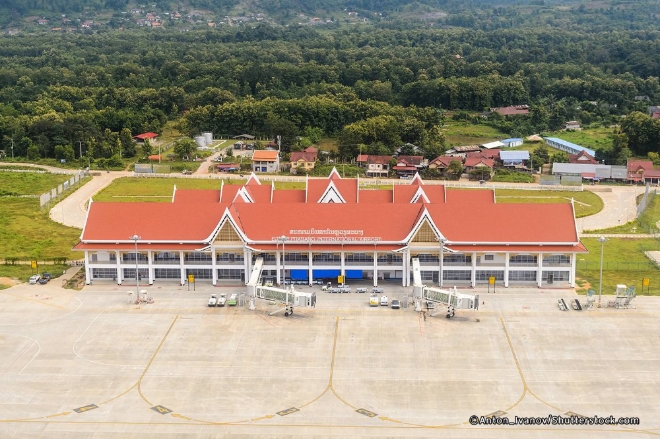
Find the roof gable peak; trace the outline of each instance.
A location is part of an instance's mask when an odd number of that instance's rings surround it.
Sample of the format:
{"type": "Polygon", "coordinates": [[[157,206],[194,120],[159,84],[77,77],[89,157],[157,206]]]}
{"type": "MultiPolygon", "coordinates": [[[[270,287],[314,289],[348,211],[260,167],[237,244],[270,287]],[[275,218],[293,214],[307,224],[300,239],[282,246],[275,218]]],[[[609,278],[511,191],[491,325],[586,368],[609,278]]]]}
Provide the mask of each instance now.
{"type": "Polygon", "coordinates": [[[252,184],[261,185],[261,183],[259,179],[254,172],[252,172],[249,177],[246,183],[245,182],[245,186],[251,185],[252,184]]]}
{"type": "Polygon", "coordinates": [[[326,188],[324,192],[317,202],[320,203],[340,203],[345,204],[346,202],[332,180],[331,180],[326,188]]]}
{"type": "Polygon", "coordinates": [[[335,167],[334,166],[328,177],[329,180],[339,179],[343,179],[342,178],[335,167]]]}

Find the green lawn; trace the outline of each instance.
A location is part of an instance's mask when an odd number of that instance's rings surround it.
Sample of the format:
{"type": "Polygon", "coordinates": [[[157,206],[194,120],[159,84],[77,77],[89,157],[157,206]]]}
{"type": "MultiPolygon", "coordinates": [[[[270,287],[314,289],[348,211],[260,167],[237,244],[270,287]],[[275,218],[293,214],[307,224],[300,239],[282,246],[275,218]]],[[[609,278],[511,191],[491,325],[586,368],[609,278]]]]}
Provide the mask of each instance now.
{"type": "MultiPolygon", "coordinates": [[[[660,249],[660,243],[654,239],[627,239],[617,238],[606,241],[603,248],[603,294],[613,294],[617,284],[623,284],[637,287],[637,291],[641,293],[641,283],[643,278],[648,277],[650,281],[650,295],[660,295],[660,270],[645,256],[644,251],[660,249]]],[[[590,253],[578,255],[576,276],[580,290],[583,293],[590,288],[598,292],[599,282],[600,258],[601,244],[596,238],[585,238],[581,240],[590,253]]]]}
{"type": "Polygon", "coordinates": [[[612,136],[614,132],[614,128],[604,127],[595,127],[593,128],[586,128],[580,131],[558,131],[548,134],[549,137],[556,137],[592,149],[603,148],[607,150],[612,146],[612,136]]]}
{"type": "MultiPolygon", "coordinates": [[[[72,247],[79,241],[80,229],[67,227],[50,220],[47,210],[40,210],[38,199],[24,198],[6,198],[0,204],[0,259],[18,258],[22,259],[51,260],[56,258],[77,259],[82,258],[82,253],[70,251],[72,247]]],[[[17,277],[24,280],[32,274],[31,268],[27,266],[0,265],[0,276],[17,277]]],[[[49,271],[48,265],[40,271],[49,271]]]]}
{"type": "Polygon", "coordinates": [[[38,195],[51,190],[71,178],[71,175],[52,174],[48,173],[22,172],[0,172],[0,195],[38,195]]]}
{"type": "Polygon", "coordinates": [[[512,189],[496,189],[496,198],[498,203],[542,203],[546,204],[553,203],[568,203],[573,197],[574,201],[575,211],[578,218],[595,214],[603,210],[604,204],[601,198],[592,192],[588,191],[575,192],[563,191],[514,190],[512,189]]]}
{"type": "Polygon", "coordinates": [[[448,120],[443,128],[447,141],[450,146],[456,146],[476,144],[481,144],[509,137],[508,135],[499,131],[493,127],[481,124],[472,124],[468,122],[459,122],[448,120]]]}
{"type": "MultiPolygon", "coordinates": [[[[67,227],[50,220],[47,209],[40,209],[38,198],[28,198],[6,197],[0,203],[0,260],[11,259],[29,260],[78,259],[82,258],[82,253],[70,251],[72,247],[79,241],[80,229],[67,227]]],[[[0,186],[4,191],[19,194],[39,194],[49,190],[70,178],[72,176],[52,174],[0,172],[0,186]]],[[[29,265],[0,265],[0,277],[8,276],[25,280],[34,272],[29,265]]],[[[64,270],[62,266],[45,265],[38,270],[60,273],[64,270]]],[[[79,183],[76,188],[82,187],[79,183]]]]}

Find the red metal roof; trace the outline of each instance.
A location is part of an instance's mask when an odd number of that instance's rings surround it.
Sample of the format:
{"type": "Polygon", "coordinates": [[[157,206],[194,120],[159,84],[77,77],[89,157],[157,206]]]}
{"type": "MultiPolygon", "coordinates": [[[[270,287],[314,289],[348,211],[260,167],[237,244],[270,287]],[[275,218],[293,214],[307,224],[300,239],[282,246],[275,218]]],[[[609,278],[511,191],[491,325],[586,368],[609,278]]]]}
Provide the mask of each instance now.
{"type": "MultiPolygon", "coordinates": [[[[348,252],[353,251],[359,252],[380,251],[392,251],[402,249],[401,245],[376,244],[364,245],[332,244],[322,244],[314,243],[310,250],[310,244],[292,244],[285,242],[285,252],[306,252],[311,251],[315,252],[332,251],[339,251],[343,250],[348,252]]],[[[255,250],[262,251],[273,251],[282,248],[281,244],[250,244],[249,247],[255,250]]]]}
{"type": "Polygon", "coordinates": [[[317,153],[315,152],[311,152],[303,151],[301,152],[291,152],[290,157],[290,162],[296,162],[302,159],[303,161],[308,162],[315,162],[317,158],[317,153]]]}
{"type": "Polygon", "coordinates": [[[379,155],[368,155],[367,158],[367,163],[370,164],[380,164],[382,165],[389,164],[390,160],[392,160],[393,156],[379,155]]]}
{"type": "Polygon", "coordinates": [[[474,167],[480,165],[480,164],[487,167],[492,168],[493,168],[494,164],[494,160],[480,157],[466,157],[464,165],[466,167],[474,167]]]}
{"type": "Polygon", "coordinates": [[[82,237],[82,241],[96,241],[100,240],[119,241],[128,241],[131,236],[138,235],[145,241],[174,241],[178,242],[193,241],[201,242],[208,238],[218,224],[227,205],[216,203],[198,203],[192,209],[189,203],[115,203],[93,202],[89,209],[88,217],[82,237]]]}
{"type": "Polygon", "coordinates": [[[413,156],[399,155],[397,158],[397,163],[401,163],[402,162],[408,165],[413,166],[420,166],[425,158],[422,156],[413,156]]]}
{"type": "Polygon", "coordinates": [[[254,152],[252,158],[253,161],[276,161],[276,160],[278,156],[278,151],[258,150],[254,152]]]}
{"type": "Polygon", "coordinates": [[[648,160],[639,160],[629,159],[627,163],[627,168],[628,172],[636,172],[640,170],[649,171],[653,170],[654,168],[652,161],[648,160]]]}
{"type": "Polygon", "coordinates": [[[457,161],[462,163],[462,159],[460,157],[452,156],[438,156],[429,163],[429,165],[434,165],[437,167],[443,167],[439,165],[444,165],[444,167],[448,167],[451,162],[453,161],[457,161]]]}
{"type": "Polygon", "coordinates": [[[178,190],[173,203],[92,203],[82,238],[84,242],[107,241],[109,245],[119,242],[131,246],[130,237],[137,234],[143,241],[200,245],[210,238],[227,208],[233,221],[249,242],[268,241],[283,235],[290,237],[292,246],[297,242],[307,246],[311,239],[315,246],[334,245],[342,241],[346,245],[361,245],[372,246],[374,242],[404,242],[427,209],[432,221],[451,242],[496,245],[500,243],[525,244],[548,243],[573,243],[578,241],[571,203],[559,204],[493,204],[493,190],[447,190],[446,204],[444,187],[440,185],[421,185],[417,180],[408,185],[396,185],[393,190],[360,190],[360,202],[356,203],[357,179],[331,179],[309,179],[307,204],[304,190],[277,190],[271,193],[272,185],[259,185],[254,178],[248,186],[223,185],[221,201],[218,190],[178,190]],[[348,204],[318,204],[318,199],[332,182],[348,204]],[[238,190],[245,191],[255,203],[249,203],[236,196],[238,190]],[[410,204],[418,191],[423,191],[425,197],[419,196],[416,203],[410,204]]]}
{"type": "Polygon", "coordinates": [[[146,133],[145,133],[134,136],[134,139],[144,140],[148,139],[152,139],[158,137],[158,133],[148,132],[146,133]]]}
{"type": "MultiPolygon", "coordinates": [[[[195,244],[186,244],[172,243],[152,244],[138,240],[138,252],[151,250],[152,251],[160,250],[161,251],[189,251],[200,250],[208,245],[203,243],[195,244]]],[[[111,250],[122,251],[126,250],[131,251],[135,251],[135,244],[133,243],[118,244],[108,243],[88,243],[80,242],[75,247],[74,245],[73,250],[111,250]]]]}
{"type": "Polygon", "coordinates": [[[572,207],[570,203],[554,204],[479,204],[468,203],[464,204],[441,205],[426,205],[436,224],[448,239],[455,242],[499,243],[578,242],[577,234],[574,223],[572,207]]]}
{"type": "Polygon", "coordinates": [[[502,245],[498,246],[488,245],[447,245],[446,248],[459,252],[485,252],[483,251],[502,252],[506,251],[511,252],[528,252],[561,253],[565,252],[588,253],[588,251],[582,243],[575,245],[542,245],[544,246],[536,245],[516,245],[510,246],[502,245]]]}
{"type": "Polygon", "coordinates": [[[220,190],[188,190],[178,189],[174,194],[174,203],[219,203],[220,199],[220,190]]]}

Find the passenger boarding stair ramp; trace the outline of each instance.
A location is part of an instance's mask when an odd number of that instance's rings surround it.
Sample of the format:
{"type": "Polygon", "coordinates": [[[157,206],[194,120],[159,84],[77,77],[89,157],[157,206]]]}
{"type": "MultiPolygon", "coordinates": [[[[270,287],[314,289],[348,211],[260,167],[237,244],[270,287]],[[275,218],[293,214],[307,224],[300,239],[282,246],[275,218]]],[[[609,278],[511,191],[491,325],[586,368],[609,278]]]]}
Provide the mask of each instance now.
{"type": "Polygon", "coordinates": [[[289,315],[293,314],[294,307],[299,307],[314,308],[316,303],[316,293],[298,292],[293,287],[290,289],[283,289],[275,287],[260,286],[256,286],[254,298],[265,300],[272,302],[279,303],[280,306],[274,311],[270,312],[269,315],[273,315],[280,312],[284,312],[284,315],[288,317],[289,315]]]}
{"type": "Polygon", "coordinates": [[[428,287],[422,287],[422,299],[426,300],[427,302],[436,303],[447,306],[447,312],[446,317],[449,318],[454,317],[455,311],[457,309],[465,310],[470,309],[478,310],[479,295],[475,295],[465,294],[457,292],[456,287],[447,290],[438,288],[428,287]]]}
{"type": "Polygon", "coordinates": [[[254,297],[256,294],[256,288],[259,284],[264,263],[263,258],[260,257],[256,259],[247,285],[248,289],[248,293],[250,297],[254,297]]]}
{"type": "Polygon", "coordinates": [[[418,258],[412,258],[413,285],[413,293],[416,311],[422,311],[421,303],[424,299],[427,302],[427,308],[431,308],[428,305],[437,303],[447,307],[446,318],[454,317],[456,309],[471,309],[478,310],[479,296],[460,293],[457,292],[456,287],[452,289],[444,289],[424,286],[421,277],[421,266],[418,258]]]}

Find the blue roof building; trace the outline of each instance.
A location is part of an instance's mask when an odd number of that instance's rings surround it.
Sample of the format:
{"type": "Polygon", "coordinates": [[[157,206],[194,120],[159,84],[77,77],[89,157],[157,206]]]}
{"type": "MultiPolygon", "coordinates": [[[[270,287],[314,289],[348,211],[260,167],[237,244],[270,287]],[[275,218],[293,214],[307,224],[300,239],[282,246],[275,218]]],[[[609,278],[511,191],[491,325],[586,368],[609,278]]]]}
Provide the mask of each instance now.
{"type": "Polygon", "coordinates": [[[524,162],[529,160],[530,156],[529,151],[500,151],[500,158],[504,166],[515,166],[524,165],[524,162]]]}
{"type": "Polygon", "coordinates": [[[501,144],[502,143],[507,147],[511,147],[520,146],[524,143],[522,138],[509,138],[507,139],[501,140],[501,144]]]}
{"type": "Polygon", "coordinates": [[[579,145],[558,138],[550,137],[545,137],[544,139],[547,145],[560,150],[566,152],[570,154],[577,154],[584,151],[593,157],[595,157],[595,151],[579,145]]]}

